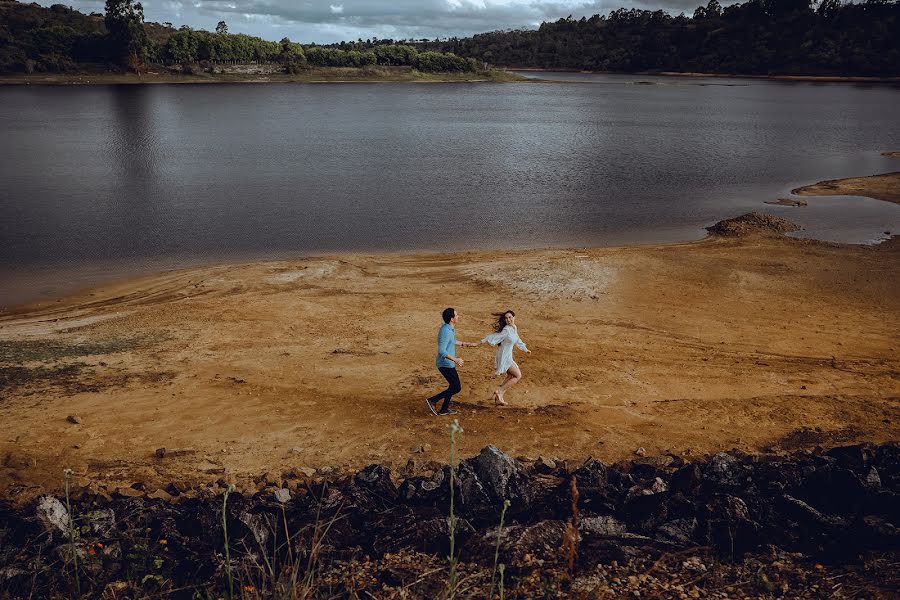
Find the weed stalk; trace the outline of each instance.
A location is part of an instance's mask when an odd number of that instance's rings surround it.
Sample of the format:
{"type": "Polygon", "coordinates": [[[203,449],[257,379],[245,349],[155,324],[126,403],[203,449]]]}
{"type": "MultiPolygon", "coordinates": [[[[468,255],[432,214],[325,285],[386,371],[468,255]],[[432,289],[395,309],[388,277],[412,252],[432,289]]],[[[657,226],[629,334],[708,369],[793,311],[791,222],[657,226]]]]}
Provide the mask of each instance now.
{"type": "Polygon", "coordinates": [[[495,549],[494,563],[492,573],[490,589],[488,596],[489,600],[493,598],[493,592],[496,579],[499,555],[499,551],[503,530],[506,511],[511,505],[510,500],[504,500],[501,514],[499,527],[495,549]]]}
{"type": "Polygon", "coordinates": [[[447,598],[451,600],[455,597],[457,585],[457,562],[455,552],[455,534],[457,521],[454,510],[455,470],[456,434],[463,432],[463,428],[459,424],[458,420],[455,418],[448,428],[450,435],[450,498],[449,517],[447,521],[449,533],[449,575],[447,593],[447,598]]]}
{"type": "Polygon", "coordinates": [[[75,544],[75,537],[74,516],[71,508],[70,497],[70,484],[73,473],[72,469],[68,468],[63,470],[67,515],[68,519],[67,524],[68,535],[70,543],[70,548],[74,569],[74,576],[76,587],[76,593],[80,597],[80,582],[78,560],[75,544]]]}
{"type": "Polygon", "coordinates": [[[231,568],[230,553],[227,526],[227,514],[226,510],[228,495],[235,490],[235,486],[231,483],[226,490],[223,499],[222,518],[224,541],[226,564],[226,569],[229,585],[229,599],[234,599],[233,578],[231,568]]]}

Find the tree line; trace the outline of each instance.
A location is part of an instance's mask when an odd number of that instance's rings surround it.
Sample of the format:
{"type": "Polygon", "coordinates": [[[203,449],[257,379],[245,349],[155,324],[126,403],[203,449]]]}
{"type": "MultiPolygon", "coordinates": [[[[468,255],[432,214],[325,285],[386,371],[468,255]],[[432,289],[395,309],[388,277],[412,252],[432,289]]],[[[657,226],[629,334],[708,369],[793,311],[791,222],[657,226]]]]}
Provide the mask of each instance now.
{"type": "Polygon", "coordinates": [[[477,62],[444,51],[430,50],[421,51],[411,46],[385,43],[363,50],[300,44],[284,38],[279,43],[248,35],[229,33],[226,22],[219,22],[215,32],[195,30],[185,26],[176,29],[169,24],[144,23],[142,4],[129,0],[106,0],[105,15],[95,14],[85,15],[59,3],[48,8],[6,0],[0,0],[0,72],[59,72],[76,71],[88,65],[115,66],[131,70],[140,70],[151,65],[188,65],[225,62],[242,63],[280,63],[286,72],[298,72],[310,67],[362,67],[370,65],[408,66],[425,72],[475,71],[477,62]]]}
{"type": "Polygon", "coordinates": [[[672,16],[660,10],[618,9],[607,14],[542,23],[538,30],[497,31],[460,39],[416,43],[416,47],[445,51],[501,66],[622,72],[665,71],[749,74],[858,75],[900,76],[900,4],[895,0],[868,0],[862,3],[842,4],[840,0],[753,0],[724,7],[716,0],[711,0],[704,6],[698,7],[690,18],[684,15],[672,16]]]}
{"type": "Polygon", "coordinates": [[[537,30],[500,31],[446,40],[400,42],[374,39],[328,45],[301,45],[286,38],[278,42],[230,32],[222,21],[214,32],[144,22],[141,4],[128,0],[106,0],[105,14],[86,15],[58,3],[48,8],[11,0],[0,0],[0,72],[75,71],[87,65],[115,65],[136,71],[148,65],[184,65],[208,62],[276,62],[292,73],[314,66],[363,67],[370,65],[403,65],[426,71],[474,71],[482,62],[502,66],[623,72],[666,71],[753,74],[854,75],[900,76],[900,3],[896,0],[873,0],[844,4],[839,0],[752,0],[724,7],[715,0],[697,8],[690,17],[683,14],[672,16],[660,10],[619,9],[604,15],[544,22],[537,30]]]}

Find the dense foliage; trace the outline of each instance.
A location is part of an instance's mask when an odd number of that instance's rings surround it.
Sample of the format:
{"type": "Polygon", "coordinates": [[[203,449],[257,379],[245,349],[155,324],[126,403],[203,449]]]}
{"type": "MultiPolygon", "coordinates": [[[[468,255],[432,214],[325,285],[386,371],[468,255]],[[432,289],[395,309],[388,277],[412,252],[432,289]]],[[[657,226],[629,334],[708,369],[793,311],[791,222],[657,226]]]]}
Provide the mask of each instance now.
{"type": "Polygon", "coordinates": [[[559,68],[627,72],[658,71],[769,74],[900,75],[900,4],[895,0],[871,0],[857,4],[843,4],[838,0],[822,0],[817,4],[807,0],[752,0],[722,8],[717,0],[709,0],[708,5],[697,8],[692,17],[670,15],[662,11],[618,9],[605,16],[597,15],[577,20],[568,18],[542,24],[537,31],[521,30],[480,34],[469,38],[417,44],[422,48],[442,50],[494,64],[511,67],[559,68]]]}
{"type": "Polygon", "coordinates": [[[722,8],[717,0],[697,8],[691,17],[637,9],[619,9],[605,15],[543,23],[538,30],[520,30],[479,34],[470,38],[402,43],[376,39],[323,46],[298,44],[286,39],[276,42],[241,34],[230,34],[226,24],[220,21],[214,33],[143,22],[141,5],[130,0],[106,0],[106,15],[85,15],[58,3],[49,8],[7,0],[0,0],[0,72],[73,71],[91,63],[137,70],[148,65],[184,65],[208,62],[276,62],[292,73],[312,66],[361,67],[372,65],[408,66],[424,71],[474,71],[481,62],[510,67],[562,68],[628,72],[663,71],[754,74],[900,75],[900,3],[896,0],[869,0],[855,5],[833,0],[752,0],[722,8]]]}
{"type": "Polygon", "coordinates": [[[277,43],[242,34],[229,34],[226,22],[219,22],[214,33],[185,27],[176,30],[169,24],[143,23],[143,6],[130,0],[106,0],[106,17],[98,14],[86,15],[60,4],[48,8],[6,0],[0,0],[0,72],[55,72],[74,71],[89,63],[138,70],[149,65],[191,65],[197,63],[281,63],[285,71],[294,73],[310,66],[341,67],[361,67],[371,65],[395,65],[408,66],[424,71],[474,71],[476,62],[443,52],[430,51],[422,52],[409,45],[382,44],[370,49],[345,49],[312,45],[305,47],[286,38],[277,43]]]}

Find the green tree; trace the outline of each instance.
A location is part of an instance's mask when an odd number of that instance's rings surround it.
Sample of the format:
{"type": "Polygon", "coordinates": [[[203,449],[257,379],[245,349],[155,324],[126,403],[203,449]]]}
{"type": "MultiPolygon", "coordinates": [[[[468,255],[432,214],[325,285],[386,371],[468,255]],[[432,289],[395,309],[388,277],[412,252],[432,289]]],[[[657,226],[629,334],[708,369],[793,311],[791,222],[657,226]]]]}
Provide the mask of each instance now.
{"type": "Polygon", "coordinates": [[[116,62],[129,69],[139,70],[146,59],[149,49],[149,44],[143,23],[144,19],[142,3],[130,0],[106,0],[105,7],[105,22],[116,62]]]}
{"type": "Polygon", "coordinates": [[[220,35],[227,35],[228,33],[228,29],[227,25],[225,21],[219,21],[217,24],[216,29],[216,33],[220,35]]]}

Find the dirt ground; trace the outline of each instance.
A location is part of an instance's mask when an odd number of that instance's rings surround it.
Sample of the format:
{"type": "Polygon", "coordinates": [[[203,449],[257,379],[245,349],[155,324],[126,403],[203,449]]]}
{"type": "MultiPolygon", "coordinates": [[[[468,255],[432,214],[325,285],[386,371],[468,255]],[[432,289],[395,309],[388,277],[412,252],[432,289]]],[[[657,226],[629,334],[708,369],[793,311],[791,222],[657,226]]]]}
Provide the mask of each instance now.
{"type": "Polygon", "coordinates": [[[648,456],[669,452],[691,457],[733,447],[749,451],[900,438],[900,239],[873,247],[841,246],[768,234],[681,244],[622,248],[331,257],[195,269],[155,275],[0,316],[0,496],[20,499],[61,488],[65,466],[74,469],[76,484],[157,485],[177,479],[246,482],[254,475],[296,467],[350,469],[376,462],[398,467],[448,459],[447,419],[431,416],[422,399],[445,386],[433,363],[441,309],[454,305],[461,315],[457,338],[475,342],[491,330],[492,312],[513,309],[532,354],[515,353],[525,378],[507,393],[508,408],[491,405],[493,347],[461,348],[463,392],[454,400],[461,426],[459,455],[469,456],[491,443],[515,456],[621,461],[642,447],[648,456]],[[154,450],[163,447],[171,453],[159,459],[154,450]],[[189,449],[183,456],[170,456],[174,448],[189,449]]]}

